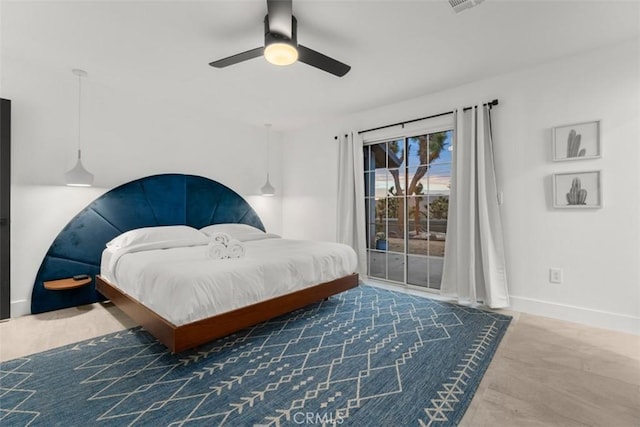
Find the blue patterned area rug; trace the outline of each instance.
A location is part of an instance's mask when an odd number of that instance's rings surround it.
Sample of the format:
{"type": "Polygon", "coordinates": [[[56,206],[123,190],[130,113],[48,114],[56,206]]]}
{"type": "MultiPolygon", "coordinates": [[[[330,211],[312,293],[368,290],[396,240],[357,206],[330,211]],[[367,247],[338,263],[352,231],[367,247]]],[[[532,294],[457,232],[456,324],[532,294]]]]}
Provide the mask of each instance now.
{"type": "Polygon", "coordinates": [[[455,425],[460,422],[496,349],[510,322],[510,317],[367,286],[361,286],[330,299],[216,341],[189,352],[173,355],[141,328],[135,328],[3,363],[0,367],[0,424],[8,426],[85,426],[89,425],[212,426],[277,426],[332,425],[376,426],[455,425]]]}

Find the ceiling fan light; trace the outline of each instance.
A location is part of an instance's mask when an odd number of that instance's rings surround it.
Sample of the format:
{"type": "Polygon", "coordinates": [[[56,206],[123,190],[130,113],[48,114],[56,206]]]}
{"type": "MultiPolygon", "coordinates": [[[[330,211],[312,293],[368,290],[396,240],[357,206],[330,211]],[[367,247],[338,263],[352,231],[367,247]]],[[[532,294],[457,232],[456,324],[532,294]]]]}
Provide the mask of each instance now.
{"type": "Polygon", "coordinates": [[[295,63],[298,59],[298,52],[295,46],[287,43],[275,42],[277,43],[272,43],[266,46],[264,50],[264,55],[267,61],[274,65],[285,66],[295,63]]]}

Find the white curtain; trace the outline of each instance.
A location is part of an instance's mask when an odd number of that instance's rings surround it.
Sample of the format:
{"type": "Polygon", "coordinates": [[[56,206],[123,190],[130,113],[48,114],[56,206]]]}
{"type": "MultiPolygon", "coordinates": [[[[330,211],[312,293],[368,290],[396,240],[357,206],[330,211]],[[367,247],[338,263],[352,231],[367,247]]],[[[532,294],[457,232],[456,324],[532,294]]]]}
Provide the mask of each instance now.
{"type": "Polygon", "coordinates": [[[366,234],[365,227],[363,149],[362,139],[355,131],[338,139],[339,149],[338,177],[337,226],[337,241],[349,245],[355,250],[358,257],[358,266],[361,279],[367,276],[366,234]]]}
{"type": "Polygon", "coordinates": [[[509,303],[502,228],[499,208],[492,142],[490,110],[488,106],[478,105],[465,112],[461,107],[454,112],[454,143],[446,245],[441,290],[442,295],[455,297],[459,302],[474,304],[482,302],[492,308],[508,307],[509,303]]]}

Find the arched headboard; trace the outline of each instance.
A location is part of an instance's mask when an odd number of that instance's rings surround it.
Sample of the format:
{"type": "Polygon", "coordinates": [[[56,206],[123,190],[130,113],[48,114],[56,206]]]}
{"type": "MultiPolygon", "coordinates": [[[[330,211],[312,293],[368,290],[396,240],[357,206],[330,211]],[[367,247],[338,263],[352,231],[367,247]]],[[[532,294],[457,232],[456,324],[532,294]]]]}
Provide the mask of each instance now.
{"type": "Polygon", "coordinates": [[[135,228],[169,225],[187,225],[197,228],[219,223],[241,223],[251,225],[264,231],[264,226],[253,208],[236,192],[217,182],[200,176],[176,174],[163,174],[142,178],[116,187],[98,198],[74,217],[58,235],[50,247],[39,269],[33,288],[31,303],[31,313],[38,313],[97,302],[105,299],[95,289],[94,283],[78,288],[66,290],[48,290],[43,286],[45,281],[67,278],[82,274],[94,276],[99,273],[102,252],[107,242],[122,233],[135,228]]]}

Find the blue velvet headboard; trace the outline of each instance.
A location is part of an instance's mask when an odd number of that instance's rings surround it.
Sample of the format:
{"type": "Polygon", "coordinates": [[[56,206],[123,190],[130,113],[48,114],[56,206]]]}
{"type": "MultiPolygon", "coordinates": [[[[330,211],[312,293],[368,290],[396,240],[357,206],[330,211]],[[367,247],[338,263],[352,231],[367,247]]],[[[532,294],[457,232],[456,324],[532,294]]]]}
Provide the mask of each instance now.
{"type": "Polygon", "coordinates": [[[59,234],[50,247],[40,267],[33,288],[31,303],[31,313],[38,313],[102,301],[104,297],[96,291],[94,283],[78,288],[67,290],[49,290],[44,288],[43,282],[84,274],[99,275],[101,255],[106,243],[118,235],[129,230],[142,227],[183,224],[198,228],[217,223],[243,223],[265,230],[261,220],[248,203],[239,195],[227,187],[215,181],[199,176],[176,174],[164,174],[142,178],[122,185],[109,191],[94,201],[74,217],[59,234]]]}

